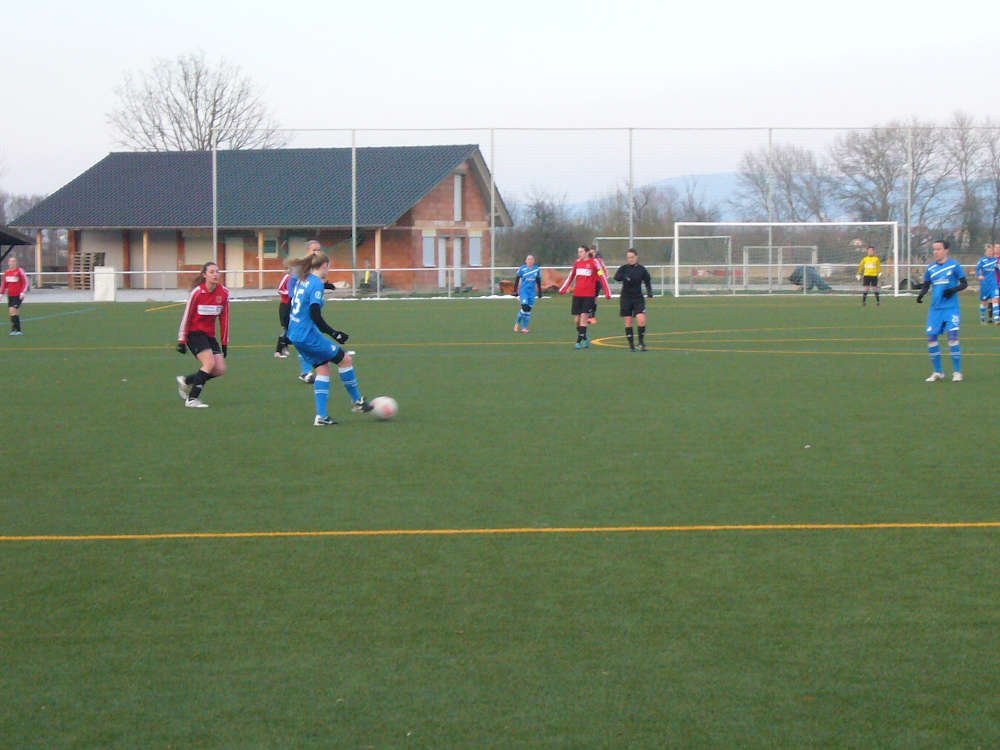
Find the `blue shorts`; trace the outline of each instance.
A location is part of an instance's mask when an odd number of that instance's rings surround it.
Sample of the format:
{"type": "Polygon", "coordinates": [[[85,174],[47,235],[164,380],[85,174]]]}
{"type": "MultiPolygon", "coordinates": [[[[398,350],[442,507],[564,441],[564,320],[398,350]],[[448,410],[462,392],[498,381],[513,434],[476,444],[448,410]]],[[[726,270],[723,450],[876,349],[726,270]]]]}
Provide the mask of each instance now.
{"type": "Polygon", "coordinates": [[[996,280],[991,281],[984,279],[980,285],[980,300],[985,301],[993,299],[1000,296],[1000,291],[996,280]]]}
{"type": "Polygon", "coordinates": [[[537,295],[524,295],[522,294],[519,298],[520,304],[529,306],[533,307],[537,301],[537,295]]]}
{"type": "Polygon", "coordinates": [[[323,337],[312,337],[300,342],[292,340],[291,342],[306,361],[314,367],[330,362],[339,363],[344,357],[343,351],[336,343],[323,337]]]}
{"type": "Polygon", "coordinates": [[[945,332],[950,333],[958,333],[960,326],[960,314],[958,310],[954,309],[948,310],[931,310],[928,315],[927,326],[926,331],[929,336],[937,336],[945,332]]]}

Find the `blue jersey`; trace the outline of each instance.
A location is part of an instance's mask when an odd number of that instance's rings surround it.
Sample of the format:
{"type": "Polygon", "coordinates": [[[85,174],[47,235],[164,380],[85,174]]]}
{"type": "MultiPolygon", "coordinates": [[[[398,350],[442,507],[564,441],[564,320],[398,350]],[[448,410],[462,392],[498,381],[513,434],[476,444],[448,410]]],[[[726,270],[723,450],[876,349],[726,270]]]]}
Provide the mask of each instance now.
{"type": "Polygon", "coordinates": [[[1000,258],[984,256],[978,262],[976,268],[976,276],[983,276],[980,289],[980,298],[984,300],[991,299],[997,296],[998,283],[997,274],[998,263],[1000,263],[1000,258]]]}
{"type": "Polygon", "coordinates": [[[299,280],[291,290],[291,302],[288,331],[288,338],[293,343],[323,340],[322,334],[310,316],[309,308],[314,304],[318,304],[322,307],[324,303],[324,281],[313,273],[304,278],[299,280]]]}
{"type": "Polygon", "coordinates": [[[959,279],[965,278],[965,274],[960,264],[956,261],[950,258],[942,263],[933,262],[928,266],[924,276],[924,283],[931,283],[931,293],[932,297],[931,310],[959,313],[959,300],[957,294],[953,294],[949,299],[944,296],[944,292],[949,289],[953,289],[959,287],[959,279]]]}
{"type": "Polygon", "coordinates": [[[527,265],[522,265],[516,275],[519,280],[519,295],[520,299],[536,299],[541,277],[541,267],[537,265],[529,268],[527,265]]]}

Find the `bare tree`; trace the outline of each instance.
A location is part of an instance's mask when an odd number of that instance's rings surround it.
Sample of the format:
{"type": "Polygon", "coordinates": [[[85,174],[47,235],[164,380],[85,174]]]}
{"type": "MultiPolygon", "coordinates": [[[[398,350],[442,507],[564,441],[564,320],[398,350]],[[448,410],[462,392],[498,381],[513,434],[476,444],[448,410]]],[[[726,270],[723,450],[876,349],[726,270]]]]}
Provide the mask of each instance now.
{"type": "Polygon", "coordinates": [[[851,215],[858,221],[889,221],[899,218],[901,204],[905,191],[907,168],[906,137],[905,129],[896,123],[888,126],[850,132],[835,141],[830,150],[831,161],[836,173],[837,196],[851,215]]]}
{"type": "Polygon", "coordinates": [[[750,220],[767,220],[770,215],[774,221],[827,221],[830,216],[830,197],[832,182],[828,170],[821,165],[810,150],[791,144],[759,149],[745,153],[741,161],[739,177],[739,193],[734,205],[750,220]]]}
{"type": "Polygon", "coordinates": [[[116,129],[121,145],[141,150],[158,151],[178,150],[182,151],[211,150],[214,141],[219,148],[235,149],[268,148],[284,145],[284,139],[276,130],[277,126],[250,80],[237,67],[222,61],[214,68],[207,62],[202,52],[180,55],[174,60],[157,59],[149,73],[138,74],[126,73],[123,84],[115,89],[120,105],[107,116],[108,123],[116,129]]]}
{"type": "Polygon", "coordinates": [[[943,144],[958,194],[955,202],[952,223],[956,237],[968,248],[982,239],[983,221],[983,203],[980,193],[980,180],[984,170],[986,153],[983,140],[983,132],[975,126],[971,117],[962,113],[956,113],[950,126],[943,130],[943,144]]]}
{"type": "Polygon", "coordinates": [[[983,136],[983,145],[985,154],[984,165],[984,190],[985,212],[989,221],[989,233],[988,240],[994,243],[1000,241],[1000,182],[1000,126],[988,120],[984,123],[983,136]]]}
{"type": "MultiPolygon", "coordinates": [[[[632,211],[633,229],[637,235],[658,235],[672,230],[672,225],[678,214],[679,197],[673,188],[648,184],[632,189],[632,211]]],[[[629,193],[620,187],[604,196],[589,203],[586,210],[586,221],[593,234],[600,235],[625,236],[629,228],[629,193]]]]}

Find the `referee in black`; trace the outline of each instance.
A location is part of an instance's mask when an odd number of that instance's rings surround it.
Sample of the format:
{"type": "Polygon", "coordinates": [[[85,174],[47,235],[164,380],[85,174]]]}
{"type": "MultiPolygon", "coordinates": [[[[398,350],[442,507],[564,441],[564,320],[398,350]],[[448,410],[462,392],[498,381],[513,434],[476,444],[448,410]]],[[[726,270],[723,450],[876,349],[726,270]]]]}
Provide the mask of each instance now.
{"type": "Polygon", "coordinates": [[[636,352],[633,330],[633,317],[638,325],[639,352],[646,352],[644,340],[646,328],[646,305],[642,288],[645,284],[647,296],[653,298],[650,274],[646,268],[639,263],[636,251],[630,247],[626,254],[626,263],[615,272],[614,280],[622,284],[620,295],[620,315],[625,321],[625,331],[630,351],[636,352]]]}

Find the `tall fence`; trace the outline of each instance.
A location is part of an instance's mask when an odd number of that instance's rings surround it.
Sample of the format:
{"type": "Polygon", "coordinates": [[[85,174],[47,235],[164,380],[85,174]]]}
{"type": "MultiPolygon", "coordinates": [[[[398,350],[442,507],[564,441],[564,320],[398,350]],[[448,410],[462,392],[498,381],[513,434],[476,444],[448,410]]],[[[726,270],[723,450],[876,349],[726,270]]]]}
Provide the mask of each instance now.
{"type": "MultiPolygon", "coordinates": [[[[410,287],[432,293],[496,292],[501,268],[519,264],[529,252],[544,266],[571,262],[577,244],[623,236],[625,246],[634,246],[638,237],[672,237],[674,222],[898,222],[900,229],[898,252],[901,267],[921,264],[934,238],[949,237],[961,262],[974,262],[986,244],[1000,240],[1000,126],[957,119],[949,124],[911,123],[861,128],[728,127],[720,128],[646,128],[310,129],[281,130],[287,148],[344,148],[352,151],[351,195],[353,222],[338,238],[332,255],[338,276],[353,289],[362,288],[364,273],[381,275],[387,287],[410,287]],[[358,226],[361,196],[371,194],[369,177],[356,168],[358,150],[376,146],[429,146],[461,143],[478,145],[488,172],[488,184],[480,186],[486,207],[479,246],[471,232],[453,237],[440,233],[416,268],[361,263],[364,248],[374,241],[371,228],[358,226]],[[497,219],[508,208],[514,226],[497,219]]],[[[289,246],[281,240],[311,232],[316,227],[289,228],[264,242],[271,263],[234,269],[233,277],[266,289],[289,246]]],[[[183,287],[176,263],[152,253],[138,259],[133,241],[132,280],[142,286],[165,286],[173,273],[175,286],[183,287]]],[[[217,171],[213,170],[213,226],[204,246],[218,248],[232,228],[218,225],[217,171]]],[[[643,251],[642,260],[648,267],[673,264],[666,242],[643,251]]],[[[333,189],[322,173],[301,175],[319,191],[333,189]]],[[[396,233],[413,233],[413,226],[380,227],[387,244],[396,233]]]]}

